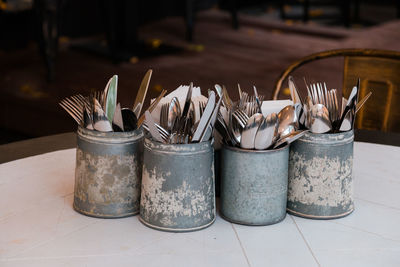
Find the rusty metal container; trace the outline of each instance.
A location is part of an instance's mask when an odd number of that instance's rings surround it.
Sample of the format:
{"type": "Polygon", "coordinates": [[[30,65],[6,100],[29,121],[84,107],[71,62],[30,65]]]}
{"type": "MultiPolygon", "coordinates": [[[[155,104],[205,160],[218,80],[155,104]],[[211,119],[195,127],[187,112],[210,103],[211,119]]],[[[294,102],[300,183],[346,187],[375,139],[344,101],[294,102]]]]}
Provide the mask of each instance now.
{"type": "Polygon", "coordinates": [[[291,214],[303,217],[315,219],[331,219],[343,217],[349,214],[354,210],[353,189],[353,177],[352,173],[353,159],[353,143],[354,135],[352,130],[347,132],[331,134],[319,134],[307,133],[301,138],[291,144],[289,162],[289,175],[287,211],[291,214]]]}
{"type": "Polygon", "coordinates": [[[285,218],[286,214],[289,146],[288,145],[279,149],[269,150],[248,150],[224,145],[222,149],[221,162],[221,216],[225,219],[234,223],[249,225],[268,225],[280,222],[285,218]]]}
{"type": "Polygon", "coordinates": [[[163,144],[146,138],[144,142],[144,158],[140,210],[140,221],[144,224],[154,229],[173,232],[183,232],[199,230],[208,227],[214,222],[216,217],[215,194],[215,189],[214,185],[215,181],[214,168],[213,146],[212,141],[198,143],[184,144],[163,144]]]}
{"type": "Polygon", "coordinates": [[[143,145],[144,134],[141,128],[131,132],[100,132],[86,129],[79,127],[77,133],[76,170],[75,169],[74,209],[80,213],[90,216],[104,218],[115,218],[131,216],[139,213],[140,190],[142,171],[143,145]]]}

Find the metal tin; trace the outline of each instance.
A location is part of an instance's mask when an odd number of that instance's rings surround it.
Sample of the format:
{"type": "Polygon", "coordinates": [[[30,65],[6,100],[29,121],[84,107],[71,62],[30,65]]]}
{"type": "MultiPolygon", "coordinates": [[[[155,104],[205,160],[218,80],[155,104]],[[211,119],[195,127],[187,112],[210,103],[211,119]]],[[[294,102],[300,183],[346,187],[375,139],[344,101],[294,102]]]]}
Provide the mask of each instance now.
{"type": "Polygon", "coordinates": [[[236,223],[248,225],[268,225],[280,222],[285,218],[286,214],[289,146],[287,145],[279,149],[269,150],[248,150],[224,145],[222,149],[221,162],[221,215],[229,221],[236,223]]]}
{"type": "Polygon", "coordinates": [[[143,150],[143,141],[144,135],[141,128],[131,132],[100,132],[86,129],[79,127],[77,133],[77,142],[74,199],[73,206],[76,211],[89,216],[104,218],[116,218],[130,216],[139,213],[140,189],[142,172],[143,150]]]}
{"type": "Polygon", "coordinates": [[[159,230],[174,232],[182,232],[199,230],[207,227],[213,223],[216,217],[215,198],[215,189],[214,184],[215,180],[214,169],[213,145],[212,141],[187,144],[163,144],[146,138],[144,144],[144,158],[140,212],[140,221],[150,227],[159,230]]]}
{"type": "Polygon", "coordinates": [[[301,138],[291,144],[289,162],[289,173],[288,200],[287,211],[292,214],[303,217],[317,219],[328,219],[339,218],[347,215],[354,211],[352,165],[353,167],[353,143],[354,135],[352,130],[347,132],[331,134],[319,134],[307,133],[301,138]]]}

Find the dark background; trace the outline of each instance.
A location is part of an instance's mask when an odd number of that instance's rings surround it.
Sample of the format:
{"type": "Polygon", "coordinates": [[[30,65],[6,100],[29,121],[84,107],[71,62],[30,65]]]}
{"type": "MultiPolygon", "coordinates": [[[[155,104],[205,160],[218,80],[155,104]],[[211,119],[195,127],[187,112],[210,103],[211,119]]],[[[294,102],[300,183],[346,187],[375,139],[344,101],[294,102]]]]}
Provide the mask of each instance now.
{"type": "MultiPolygon", "coordinates": [[[[145,72],[151,67],[154,71],[146,104],[163,89],[171,91],[182,84],[188,84],[192,81],[205,92],[216,83],[225,84],[232,95],[236,97],[236,83],[249,92],[253,84],[269,99],[274,84],[279,75],[289,64],[302,57],[320,51],[339,48],[374,48],[400,51],[400,40],[399,1],[207,1],[94,1],[65,0],[51,1],[2,1],[0,3],[0,144],[51,134],[74,131],[77,125],[57,104],[62,98],[79,93],[86,95],[95,90],[102,90],[112,74],[119,74],[118,99],[123,106],[129,107],[133,104],[138,87],[145,72]],[[306,2],[309,9],[305,16],[306,2]]],[[[342,60],[328,60],[323,62],[312,64],[297,74],[300,81],[306,75],[312,79],[326,81],[331,87],[340,88],[342,83],[342,60]]],[[[289,98],[283,93],[280,98],[289,98]]]]}

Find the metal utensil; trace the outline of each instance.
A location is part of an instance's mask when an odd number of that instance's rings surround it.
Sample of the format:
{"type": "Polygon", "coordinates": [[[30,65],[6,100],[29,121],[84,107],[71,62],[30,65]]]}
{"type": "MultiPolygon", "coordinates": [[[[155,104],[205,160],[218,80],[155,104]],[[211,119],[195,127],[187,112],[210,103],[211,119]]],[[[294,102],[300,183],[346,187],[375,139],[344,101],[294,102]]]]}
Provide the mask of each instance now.
{"type": "Polygon", "coordinates": [[[137,109],[136,117],[139,117],[141,113],[142,106],[143,106],[148,89],[150,81],[152,74],[152,69],[149,69],[146,73],[141,83],[132,109],[134,109],[138,106],[139,102],[141,106],[137,109]]]}
{"type": "Polygon", "coordinates": [[[264,119],[263,115],[261,113],[257,113],[253,115],[252,115],[247,122],[247,123],[242,132],[241,137],[240,143],[240,147],[246,149],[254,149],[255,145],[255,138],[259,127],[261,123],[264,119]]]}
{"type": "MultiPolygon", "coordinates": [[[[123,131],[124,131],[124,126],[120,103],[119,102],[116,106],[112,123],[116,125],[123,131]]],[[[136,118],[135,124],[137,123],[137,119],[136,118]]]]}
{"type": "Polygon", "coordinates": [[[177,117],[178,119],[181,115],[181,110],[178,98],[174,97],[171,101],[169,105],[167,117],[167,130],[170,131],[173,129],[174,124],[176,120],[177,117]]]}
{"type": "Polygon", "coordinates": [[[183,127],[188,113],[190,108],[191,102],[192,93],[193,87],[193,83],[191,82],[189,87],[187,93],[186,97],[185,102],[182,113],[181,114],[178,126],[179,126],[178,129],[182,129],[182,127],[183,127]]]}
{"type": "Polygon", "coordinates": [[[98,131],[105,132],[109,132],[113,131],[112,126],[110,122],[104,112],[100,104],[96,98],[92,98],[92,108],[93,124],[93,128],[98,131]]]}
{"type": "Polygon", "coordinates": [[[298,119],[295,107],[291,105],[289,105],[285,107],[278,113],[278,116],[279,123],[277,135],[280,139],[288,135],[292,132],[298,129],[298,119]]]}
{"type": "Polygon", "coordinates": [[[154,140],[159,142],[162,143],[164,142],[162,138],[161,137],[160,133],[157,128],[155,123],[149,111],[147,110],[144,115],[145,115],[146,120],[146,124],[149,129],[149,131],[151,135],[154,140]]]}
{"type": "Polygon", "coordinates": [[[199,142],[202,136],[208,125],[209,120],[211,117],[213,113],[215,105],[216,99],[215,93],[212,90],[208,98],[207,104],[203,112],[198,125],[194,133],[192,138],[192,142],[199,142]]]}
{"type": "Polygon", "coordinates": [[[119,76],[115,75],[111,78],[111,80],[105,94],[105,100],[104,107],[105,107],[104,111],[111,124],[112,124],[116,107],[117,101],[118,78],[118,77],[119,76]]]}
{"type": "Polygon", "coordinates": [[[221,97],[215,106],[212,114],[207,124],[207,128],[206,129],[203,133],[200,139],[200,142],[206,141],[210,139],[214,128],[215,122],[216,122],[219,111],[223,98],[221,97]]]}
{"type": "Polygon", "coordinates": [[[370,92],[360,100],[356,105],[356,110],[355,112],[357,113],[369,98],[372,94],[372,92],[370,92]]]}
{"type": "Polygon", "coordinates": [[[93,123],[92,114],[89,110],[87,106],[85,106],[83,113],[83,124],[84,128],[91,130],[93,130],[93,123]]]}
{"type": "Polygon", "coordinates": [[[273,148],[277,148],[283,144],[285,143],[289,144],[300,138],[305,135],[305,133],[309,131],[310,130],[298,130],[293,132],[287,136],[279,140],[274,144],[273,148]]]}
{"type": "Polygon", "coordinates": [[[259,96],[257,90],[255,86],[253,86],[255,99],[256,103],[258,107],[258,112],[262,114],[262,104],[259,98],[259,96]]]}
{"type": "Polygon", "coordinates": [[[267,116],[261,123],[258,129],[255,137],[254,148],[258,150],[262,150],[266,149],[271,146],[274,140],[277,130],[278,121],[278,117],[276,113],[274,113],[267,115],[267,116]]]}
{"type": "Polygon", "coordinates": [[[302,105],[303,105],[303,102],[298,91],[293,78],[292,76],[289,76],[288,81],[288,83],[292,100],[294,104],[299,103],[302,105]]]}
{"type": "Polygon", "coordinates": [[[326,107],[322,104],[316,104],[314,105],[313,105],[309,113],[310,117],[310,128],[311,132],[316,133],[324,133],[328,132],[332,129],[332,125],[329,116],[329,112],[326,107]]]}
{"type": "Polygon", "coordinates": [[[124,131],[133,131],[137,129],[137,123],[138,121],[136,115],[131,109],[127,108],[123,108],[122,110],[121,108],[121,114],[123,123],[123,127],[124,131]]]}
{"type": "Polygon", "coordinates": [[[339,120],[337,125],[335,131],[340,129],[347,114],[349,110],[353,110],[353,108],[355,112],[356,107],[355,107],[357,100],[358,89],[357,86],[354,86],[347,101],[347,103],[341,116],[340,120],[339,120]]]}
{"type": "MultiPolygon", "coordinates": [[[[163,90],[157,98],[153,101],[147,110],[151,113],[155,108],[164,96],[166,94],[167,90],[163,90]]],[[[137,125],[137,127],[140,127],[143,123],[145,119],[145,115],[143,113],[138,120],[137,125]]]]}

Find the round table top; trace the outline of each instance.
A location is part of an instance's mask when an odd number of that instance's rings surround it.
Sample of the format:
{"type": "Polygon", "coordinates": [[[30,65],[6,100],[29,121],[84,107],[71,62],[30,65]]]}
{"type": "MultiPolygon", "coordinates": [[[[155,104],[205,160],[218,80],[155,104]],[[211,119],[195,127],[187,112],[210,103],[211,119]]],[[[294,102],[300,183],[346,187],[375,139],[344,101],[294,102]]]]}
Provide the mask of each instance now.
{"type": "Polygon", "coordinates": [[[218,216],[214,224],[208,228],[200,231],[188,233],[170,233],[153,230],[140,223],[137,216],[119,219],[98,219],[85,216],[74,211],[72,207],[74,184],[75,149],[62,150],[0,164],[0,266],[203,266],[400,266],[400,169],[397,165],[400,161],[400,147],[356,142],[354,147],[355,211],[347,217],[334,220],[313,220],[287,215],[284,221],[275,225],[254,227],[233,224],[224,220],[218,216]]]}

